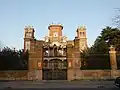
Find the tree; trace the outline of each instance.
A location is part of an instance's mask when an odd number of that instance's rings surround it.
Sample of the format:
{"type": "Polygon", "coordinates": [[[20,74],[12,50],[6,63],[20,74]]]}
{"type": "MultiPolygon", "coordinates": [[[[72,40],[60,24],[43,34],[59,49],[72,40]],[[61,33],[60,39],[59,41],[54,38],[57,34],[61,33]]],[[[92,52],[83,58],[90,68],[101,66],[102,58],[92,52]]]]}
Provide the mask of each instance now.
{"type": "Polygon", "coordinates": [[[0,51],[0,70],[27,70],[28,68],[28,51],[25,52],[24,50],[20,50],[18,51],[14,49],[11,49],[7,47],[6,47],[0,51]]]}
{"type": "Polygon", "coordinates": [[[115,28],[109,27],[108,26],[102,30],[100,34],[100,36],[98,36],[94,43],[94,45],[90,48],[94,48],[92,49],[95,53],[99,52],[104,53],[108,53],[109,48],[112,44],[113,45],[115,46],[117,51],[120,51],[120,30],[117,28],[115,28]]]}

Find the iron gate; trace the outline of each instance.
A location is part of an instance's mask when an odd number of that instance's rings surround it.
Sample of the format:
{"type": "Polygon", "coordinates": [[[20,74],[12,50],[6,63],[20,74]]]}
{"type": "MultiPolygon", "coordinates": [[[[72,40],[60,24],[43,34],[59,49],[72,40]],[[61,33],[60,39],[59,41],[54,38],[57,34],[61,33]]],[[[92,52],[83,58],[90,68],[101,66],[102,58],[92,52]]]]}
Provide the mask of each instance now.
{"type": "Polygon", "coordinates": [[[48,63],[48,61],[44,61],[43,64],[44,64],[43,67],[43,80],[67,80],[67,61],[66,60],[64,61],[57,59],[52,59],[54,60],[50,60],[48,63]]]}

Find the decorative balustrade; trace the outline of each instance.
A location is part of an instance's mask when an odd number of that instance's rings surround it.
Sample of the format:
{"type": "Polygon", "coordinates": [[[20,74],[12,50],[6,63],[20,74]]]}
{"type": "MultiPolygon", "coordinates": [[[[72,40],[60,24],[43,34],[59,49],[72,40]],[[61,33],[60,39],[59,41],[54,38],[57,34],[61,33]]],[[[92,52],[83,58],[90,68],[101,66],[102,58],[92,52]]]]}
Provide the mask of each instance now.
{"type": "Polygon", "coordinates": [[[55,57],[59,57],[66,56],[66,50],[62,50],[61,48],[61,50],[55,49],[51,49],[49,50],[44,50],[44,52],[43,52],[45,57],[53,57],[51,56],[55,57]]]}

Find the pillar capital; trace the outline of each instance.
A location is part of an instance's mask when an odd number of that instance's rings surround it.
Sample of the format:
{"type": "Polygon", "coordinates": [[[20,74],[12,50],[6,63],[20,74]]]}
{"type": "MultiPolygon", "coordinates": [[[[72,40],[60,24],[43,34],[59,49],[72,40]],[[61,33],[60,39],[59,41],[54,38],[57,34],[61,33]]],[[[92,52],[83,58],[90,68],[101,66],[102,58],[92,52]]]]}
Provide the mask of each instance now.
{"type": "Polygon", "coordinates": [[[114,53],[115,55],[116,51],[115,48],[112,44],[109,48],[109,50],[110,48],[109,53],[114,53]]]}
{"type": "Polygon", "coordinates": [[[109,47],[110,51],[115,51],[115,47],[112,45],[109,47]]]}

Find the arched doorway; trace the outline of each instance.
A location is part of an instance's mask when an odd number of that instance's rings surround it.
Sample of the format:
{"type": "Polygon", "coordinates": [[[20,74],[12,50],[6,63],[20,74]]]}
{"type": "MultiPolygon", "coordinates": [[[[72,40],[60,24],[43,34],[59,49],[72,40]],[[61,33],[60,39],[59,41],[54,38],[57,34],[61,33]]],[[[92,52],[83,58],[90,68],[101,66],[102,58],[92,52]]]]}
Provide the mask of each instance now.
{"type": "Polygon", "coordinates": [[[67,80],[67,63],[66,65],[67,61],[65,61],[67,60],[63,61],[59,59],[53,59],[48,62],[47,61],[43,61],[43,66],[44,64],[43,69],[43,80],[67,80]]]}

